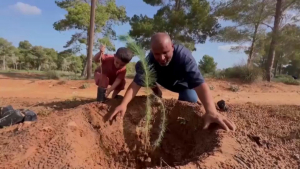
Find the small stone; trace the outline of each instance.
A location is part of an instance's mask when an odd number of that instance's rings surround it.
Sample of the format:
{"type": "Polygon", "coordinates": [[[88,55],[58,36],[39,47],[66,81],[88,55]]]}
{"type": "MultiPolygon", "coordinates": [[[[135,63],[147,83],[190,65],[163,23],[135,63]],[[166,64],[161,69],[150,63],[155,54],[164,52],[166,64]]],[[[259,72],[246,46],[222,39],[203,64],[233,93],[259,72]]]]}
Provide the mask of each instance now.
{"type": "Polygon", "coordinates": [[[42,130],[45,131],[52,131],[54,129],[51,127],[45,126],[47,127],[43,127],[42,130]]]}
{"type": "Polygon", "coordinates": [[[151,163],[151,158],[149,157],[145,160],[145,162],[151,163]]]}
{"type": "Polygon", "coordinates": [[[298,154],[294,154],[293,156],[296,160],[300,160],[300,155],[298,154]]]}
{"type": "Polygon", "coordinates": [[[66,125],[72,127],[77,127],[77,124],[73,121],[70,122],[66,125]]]}

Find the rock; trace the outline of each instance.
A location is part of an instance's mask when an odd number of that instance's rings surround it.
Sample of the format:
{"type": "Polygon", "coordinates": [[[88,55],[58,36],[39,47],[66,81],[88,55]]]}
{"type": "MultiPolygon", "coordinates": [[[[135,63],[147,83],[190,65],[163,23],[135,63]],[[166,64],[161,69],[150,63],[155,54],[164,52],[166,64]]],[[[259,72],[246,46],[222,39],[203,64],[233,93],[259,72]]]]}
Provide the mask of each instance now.
{"type": "Polygon", "coordinates": [[[297,160],[300,160],[300,155],[298,154],[294,154],[293,157],[294,158],[297,160]]]}
{"type": "Polygon", "coordinates": [[[149,157],[145,160],[145,162],[151,163],[151,158],[149,157]]]}
{"type": "Polygon", "coordinates": [[[47,127],[43,127],[42,130],[45,131],[52,131],[54,129],[51,127],[45,126],[47,127]]]}
{"type": "Polygon", "coordinates": [[[67,125],[68,127],[77,128],[78,127],[76,123],[74,121],[70,121],[67,125]]]}

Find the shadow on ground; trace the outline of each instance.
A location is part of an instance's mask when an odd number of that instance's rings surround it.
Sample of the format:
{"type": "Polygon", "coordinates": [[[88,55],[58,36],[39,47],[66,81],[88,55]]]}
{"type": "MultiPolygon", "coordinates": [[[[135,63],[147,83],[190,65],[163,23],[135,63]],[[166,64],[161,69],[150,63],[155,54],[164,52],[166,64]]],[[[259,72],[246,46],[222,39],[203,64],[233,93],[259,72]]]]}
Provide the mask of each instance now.
{"type": "Polygon", "coordinates": [[[74,108],[79,106],[82,105],[93,102],[97,101],[94,99],[87,98],[81,99],[76,98],[76,99],[62,101],[58,101],[46,103],[40,103],[35,106],[39,106],[48,107],[54,110],[62,110],[74,108]]]}

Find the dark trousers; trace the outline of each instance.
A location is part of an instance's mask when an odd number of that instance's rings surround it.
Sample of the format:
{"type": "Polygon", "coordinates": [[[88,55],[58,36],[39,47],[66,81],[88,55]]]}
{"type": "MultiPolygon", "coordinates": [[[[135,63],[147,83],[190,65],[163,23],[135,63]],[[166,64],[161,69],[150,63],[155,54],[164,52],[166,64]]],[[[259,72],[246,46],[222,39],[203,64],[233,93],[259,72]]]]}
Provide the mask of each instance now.
{"type": "Polygon", "coordinates": [[[198,96],[195,90],[193,89],[188,89],[181,91],[180,93],[179,91],[179,96],[178,100],[192,102],[192,103],[196,103],[198,100],[198,96]]]}
{"type": "MultiPolygon", "coordinates": [[[[179,95],[178,100],[190,102],[195,103],[198,101],[198,96],[195,90],[193,89],[186,89],[184,90],[176,93],[180,94],[179,95]]],[[[158,86],[156,86],[152,88],[154,94],[158,95],[156,96],[162,97],[162,93],[158,86]]]]}

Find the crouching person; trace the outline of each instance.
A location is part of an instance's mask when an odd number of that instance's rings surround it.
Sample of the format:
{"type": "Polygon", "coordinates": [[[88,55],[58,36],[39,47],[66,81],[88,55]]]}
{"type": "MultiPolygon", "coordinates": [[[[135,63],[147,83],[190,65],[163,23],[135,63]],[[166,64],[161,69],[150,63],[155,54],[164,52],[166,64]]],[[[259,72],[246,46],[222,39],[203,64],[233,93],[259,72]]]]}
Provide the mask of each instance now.
{"type": "Polygon", "coordinates": [[[115,54],[113,55],[104,54],[105,50],[105,46],[101,46],[100,48],[100,52],[99,52],[95,55],[93,59],[94,61],[99,63],[101,60],[101,65],[95,70],[94,74],[95,82],[98,87],[106,89],[105,96],[107,98],[112,91],[112,98],[116,98],[119,92],[124,89],[126,83],[125,79],[126,73],[126,64],[128,64],[131,60],[133,56],[133,53],[128,49],[124,47],[119,48],[115,54]]]}

